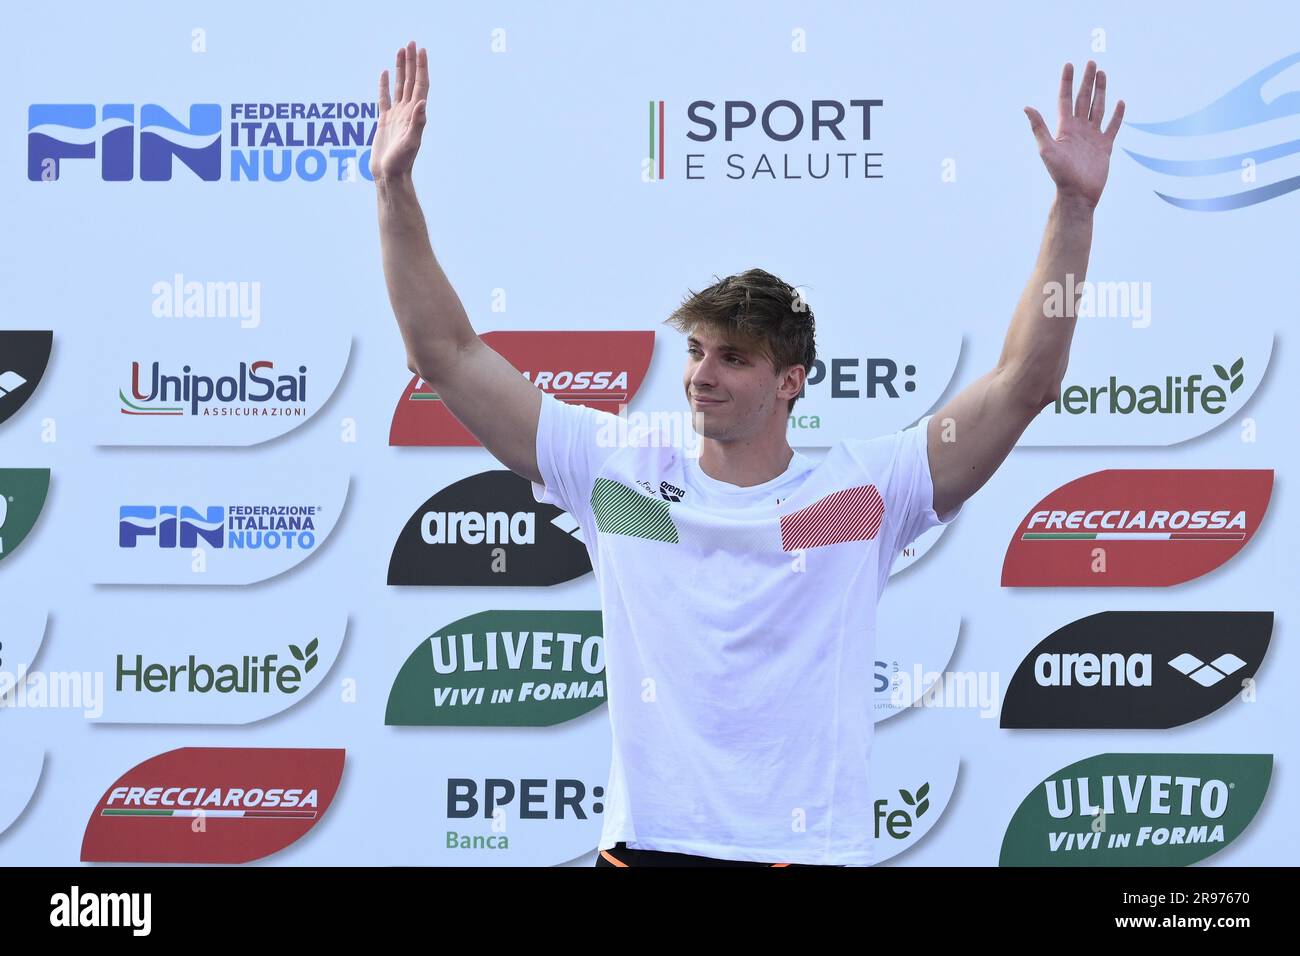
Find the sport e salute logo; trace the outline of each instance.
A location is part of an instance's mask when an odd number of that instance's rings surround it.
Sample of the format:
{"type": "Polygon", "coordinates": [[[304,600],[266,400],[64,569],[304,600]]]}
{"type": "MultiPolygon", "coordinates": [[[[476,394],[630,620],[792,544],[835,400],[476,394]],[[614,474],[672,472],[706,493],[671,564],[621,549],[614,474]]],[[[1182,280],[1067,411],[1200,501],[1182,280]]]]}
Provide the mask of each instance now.
{"type": "Polygon", "coordinates": [[[1224,563],[1240,551],[1258,529],[1271,497],[1273,471],[1236,469],[1166,470],[1114,470],[1097,472],[1072,481],[1040,501],[1020,523],[1006,551],[1001,586],[1168,586],[1197,578],[1224,563]]]}
{"type": "Polygon", "coordinates": [[[1268,754],[1123,754],[1102,754],[1064,767],[1037,786],[1018,807],[1005,833],[999,863],[1003,866],[1183,866],[1203,860],[1237,838],[1253,819],[1267,792],[1274,758],[1268,754]]]}
{"type": "MultiPolygon", "coordinates": [[[[643,384],[654,347],[654,331],[534,332],[494,332],[483,333],[479,338],[521,372],[536,387],[562,401],[593,407],[616,415],[627,406],[643,384]]],[[[482,443],[448,410],[432,387],[417,375],[410,380],[395,409],[390,430],[390,446],[478,446],[482,443]]]]}
{"type": "Polygon", "coordinates": [[[153,757],[124,774],[99,798],[82,839],[82,862],[241,863],[265,857],[296,841],[316,824],[332,802],[344,769],[344,749],[236,748],[181,748],[153,757]]]}
{"type": "Polygon", "coordinates": [[[1007,689],[1001,715],[1002,728],[1052,728],[1165,729],[1195,721],[1220,708],[1236,696],[1254,699],[1254,676],[1269,646],[1273,623],[1272,612],[1180,611],[1111,611],[1092,615],[1058,629],[1034,648],[1019,665],[1007,689]]]}

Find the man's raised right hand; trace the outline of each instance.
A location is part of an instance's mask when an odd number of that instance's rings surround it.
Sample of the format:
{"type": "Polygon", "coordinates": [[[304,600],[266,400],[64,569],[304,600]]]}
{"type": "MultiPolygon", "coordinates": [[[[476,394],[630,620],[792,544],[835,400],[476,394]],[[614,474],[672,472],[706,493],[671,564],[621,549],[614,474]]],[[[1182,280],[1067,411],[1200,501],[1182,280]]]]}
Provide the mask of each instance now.
{"type": "Polygon", "coordinates": [[[409,175],[413,166],[425,124],[429,78],[426,48],[417,49],[413,40],[397,52],[396,81],[390,100],[388,70],[382,71],[379,83],[379,114],[377,130],[373,139],[370,166],[371,177],[376,181],[409,175]]]}

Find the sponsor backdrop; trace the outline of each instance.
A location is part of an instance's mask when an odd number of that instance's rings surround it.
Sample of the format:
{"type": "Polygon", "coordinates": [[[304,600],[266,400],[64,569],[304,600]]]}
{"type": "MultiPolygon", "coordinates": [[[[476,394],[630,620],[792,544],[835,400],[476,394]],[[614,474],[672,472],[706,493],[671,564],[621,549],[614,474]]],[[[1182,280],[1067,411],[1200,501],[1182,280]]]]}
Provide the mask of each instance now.
{"type": "MultiPolygon", "coordinates": [[[[378,75],[408,38],[428,46],[433,91],[416,181],[436,250],[478,330],[537,386],[564,400],[680,424],[684,342],[661,322],[687,291],[755,265],[794,283],[817,314],[820,355],[790,426],[790,443],[816,458],[840,438],[869,438],[909,426],[992,365],[1038,248],[1052,193],[1021,107],[1052,117],[1061,63],[1096,59],[1127,106],[1084,284],[1059,290],[1081,310],[1064,392],[951,527],[930,532],[899,559],[882,601],[875,681],[877,858],[885,865],[1281,864],[1300,853],[1288,767],[1297,757],[1294,526],[1295,295],[1290,287],[1300,198],[1300,10],[1243,18],[1221,7],[1009,4],[997,10],[864,4],[386,5],[381,8],[134,4],[127,12],[82,2],[58,17],[18,6],[5,14],[0,179],[8,221],[0,251],[0,864],[175,862],[302,864],[591,865],[600,829],[610,747],[598,594],[578,525],[496,464],[409,369],[383,284],[369,159],[378,75]]],[[[683,489],[645,487],[669,512],[683,489]]]]}

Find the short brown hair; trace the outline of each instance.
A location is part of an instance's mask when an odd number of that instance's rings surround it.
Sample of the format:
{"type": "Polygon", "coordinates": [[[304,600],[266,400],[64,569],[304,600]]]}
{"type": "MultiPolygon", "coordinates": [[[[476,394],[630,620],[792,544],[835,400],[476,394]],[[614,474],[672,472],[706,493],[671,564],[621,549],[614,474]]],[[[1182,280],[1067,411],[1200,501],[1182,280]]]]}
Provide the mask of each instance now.
{"type": "MultiPolygon", "coordinates": [[[[814,314],[797,290],[774,275],[761,269],[755,268],[721,279],[700,292],[691,292],[665,322],[688,336],[701,324],[723,337],[731,335],[756,344],[778,373],[794,365],[801,365],[811,374],[816,355],[814,314]]],[[[796,396],[789,400],[789,414],[797,400],[796,396]]]]}

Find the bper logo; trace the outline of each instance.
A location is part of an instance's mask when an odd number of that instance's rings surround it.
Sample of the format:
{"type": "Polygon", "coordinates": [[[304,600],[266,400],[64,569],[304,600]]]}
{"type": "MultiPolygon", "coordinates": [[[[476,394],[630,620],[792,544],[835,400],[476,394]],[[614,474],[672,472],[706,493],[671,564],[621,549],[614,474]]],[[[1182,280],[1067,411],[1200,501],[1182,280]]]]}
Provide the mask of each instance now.
{"type": "Polygon", "coordinates": [[[546,586],[574,579],[591,571],[590,557],[571,516],[552,505],[536,502],[529,481],[507,470],[495,470],[464,478],[432,496],[410,517],[399,534],[391,556],[387,580],[389,585],[466,586],[546,586]]]}
{"type": "MultiPolygon", "coordinates": [[[[593,407],[617,415],[628,406],[644,381],[654,346],[654,331],[554,332],[487,332],[480,339],[496,351],[536,387],[562,401],[593,407]]],[[[389,441],[392,446],[480,446],[479,442],[445,406],[431,385],[414,375],[394,410],[389,441]]]]}
{"type": "Polygon", "coordinates": [[[342,776],[345,750],[339,749],[230,748],[179,748],[149,759],[115,781],[95,805],[82,841],[82,862],[241,863],[265,857],[293,843],[314,826],[330,806],[342,776]]]}
{"type": "MultiPolygon", "coordinates": [[[[60,177],[62,159],[99,159],[101,178],[105,181],[128,181],[136,178],[135,104],[105,104],[98,113],[94,104],[36,104],[29,107],[28,128],[28,179],[34,181],[57,181],[60,177]]],[[[170,181],[175,158],[202,180],[215,181],[221,178],[221,106],[208,103],[190,105],[187,125],[157,104],[145,104],[140,107],[139,178],[145,181],[170,181]]]]}
{"type": "Polygon", "coordinates": [[[1005,728],[1167,729],[1194,721],[1228,704],[1235,697],[1254,698],[1253,678],[1269,646],[1273,622],[1272,612],[1180,611],[1109,612],[1091,615],[1060,628],[1036,646],[1019,665],[1006,691],[1000,725],[1005,728]]]}
{"type": "Polygon", "coordinates": [[[1274,758],[1269,754],[1127,753],[1099,755],[1062,768],[1033,790],[1018,807],[1004,835],[999,863],[1004,866],[1184,866],[1208,857],[1237,838],[1255,816],[1268,789],[1274,758]]]}
{"type": "Polygon", "coordinates": [[[0,331],[0,423],[4,422],[22,408],[39,384],[47,367],[52,347],[52,331],[0,331]]]}
{"type": "Polygon", "coordinates": [[[1040,501],[1020,523],[1006,551],[1001,582],[1004,587],[1039,586],[1167,586],[1194,579],[1221,565],[1241,550],[1259,527],[1271,496],[1273,471],[1240,469],[1114,470],[1096,472],[1070,482],[1040,501]]]}

